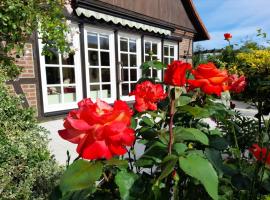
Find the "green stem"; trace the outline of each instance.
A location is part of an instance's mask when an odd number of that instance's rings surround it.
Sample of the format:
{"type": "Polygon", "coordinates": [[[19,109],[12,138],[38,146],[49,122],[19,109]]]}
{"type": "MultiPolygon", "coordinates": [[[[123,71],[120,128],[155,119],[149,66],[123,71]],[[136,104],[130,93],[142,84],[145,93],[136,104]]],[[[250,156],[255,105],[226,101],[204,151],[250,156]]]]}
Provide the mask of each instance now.
{"type": "Polygon", "coordinates": [[[173,99],[171,100],[170,111],[170,116],[169,131],[169,138],[168,151],[168,155],[171,155],[172,147],[174,141],[173,128],[173,121],[175,110],[174,112],[175,100],[173,99]]]}

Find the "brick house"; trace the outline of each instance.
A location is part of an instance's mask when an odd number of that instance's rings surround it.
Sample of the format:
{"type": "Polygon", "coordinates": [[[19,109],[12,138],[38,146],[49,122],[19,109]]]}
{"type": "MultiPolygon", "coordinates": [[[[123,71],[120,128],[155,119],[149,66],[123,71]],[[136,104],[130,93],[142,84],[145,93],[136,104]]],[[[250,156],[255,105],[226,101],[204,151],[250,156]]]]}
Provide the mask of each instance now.
{"type": "MultiPolygon", "coordinates": [[[[67,113],[71,109],[76,108],[77,102],[84,98],[89,97],[93,99],[100,98],[112,104],[115,99],[120,99],[131,102],[134,100],[128,95],[141,75],[140,64],[151,59],[158,59],[167,64],[176,59],[191,61],[193,42],[209,39],[209,35],[200,18],[191,0],[78,0],[74,0],[71,5],[66,8],[65,12],[75,34],[71,35],[72,45],[76,50],[74,55],[64,56],[55,51],[52,58],[41,55],[42,45],[36,34],[25,47],[25,55],[17,60],[18,65],[23,66],[23,71],[18,79],[10,83],[10,87],[18,94],[25,94],[24,107],[30,106],[37,109],[38,117],[42,118],[51,116],[55,116],[67,113]],[[152,56],[148,55],[151,51],[152,56]]],[[[164,72],[149,70],[148,75],[162,79],[164,72]]]]}

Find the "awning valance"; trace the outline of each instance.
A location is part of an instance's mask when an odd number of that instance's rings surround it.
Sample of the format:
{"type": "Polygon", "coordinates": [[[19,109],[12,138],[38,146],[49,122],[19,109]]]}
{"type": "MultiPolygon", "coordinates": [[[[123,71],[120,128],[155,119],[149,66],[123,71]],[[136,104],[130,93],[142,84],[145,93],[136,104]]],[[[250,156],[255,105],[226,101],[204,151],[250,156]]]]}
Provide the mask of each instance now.
{"type": "Polygon", "coordinates": [[[127,26],[131,28],[142,29],[142,30],[157,33],[167,35],[171,35],[171,31],[153,26],[129,20],[118,17],[113,16],[86,9],[78,7],[76,10],[77,15],[79,16],[83,14],[86,17],[93,17],[97,19],[102,19],[106,21],[107,22],[112,22],[115,24],[120,24],[124,26],[127,26]]]}

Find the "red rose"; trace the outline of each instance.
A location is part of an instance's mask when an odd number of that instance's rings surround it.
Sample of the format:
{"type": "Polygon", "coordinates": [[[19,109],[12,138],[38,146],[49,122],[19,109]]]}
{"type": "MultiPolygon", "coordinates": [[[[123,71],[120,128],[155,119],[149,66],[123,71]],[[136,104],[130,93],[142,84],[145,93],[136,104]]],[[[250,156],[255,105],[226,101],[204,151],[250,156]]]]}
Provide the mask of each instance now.
{"type": "Polygon", "coordinates": [[[229,33],[225,33],[224,36],[225,40],[229,41],[232,37],[233,36],[229,33]]]}
{"type": "Polygon", "coordinates": [[[192,70],[192,74],[194,75],[195,80],[188,80],[191,89],[196,88],[200,88],[204,93],[209,94],[215,94],[219,96],[220,96],[222,92],[228,89],[227,85],[228,75],[226,70],[221,70],[217,68],[214,64],[210,62],[211,63],[203,64],[199,65],[196,70],[192,70]]]}
{"type": "Polygon", "coordinates": [[[59,130],[59,134],[62,138],[78,145],[76,150],[81,157],[85,159],[100,159],[104,158],[109,159],[115,155],[122,155],[126,153],[126,148],[124,147],[133,145],[135,138],[133,129],[129,128],[132,114],[132,110],[128,107],[127,103],[119,100],[115,102],[113,107],[99,99],[95,104],[89,99],[85,99],[78,103],[79,109],[71,111],[65,119],[64,124],[65,129],[59,130]]]}
{"type": "Polygon", "coordinates": [[[257,145],[259,144],[253,144],[251,148],[249,148],[249,150],[254,156],[258,161],[265,162],[269,165],[270,165],[270,151],[268,152],[268,156],[267,153],[267,148],[262,148],[257,145]],[[265,157],[267,156],[267,158],[265,157]]]}
{"type": "Polygon", "coordinates": [[[165,84],[170,85],[176,86],[180,86],[180,87],[185,85],[186,83],[186,71],[192,69],[191,65],[189,63],[185,63],[181,61],[173,61],[168,67],[165,72],[164,80],[165,84]]]}
{"type": "Polygon", "coordinates": [[[145,81],[141,83],[136,85],[135,90],[130,93],[129,95],[135,95],[135,109],[139,112],[143,112],[147,110],[157,110],[157,102],[165,98],[166,98],[167,94],[165,93],[161,84],[153,84],[153,83],[149,81],[145,81]]]}
{"type": "Polygon", "coordinates": [[[229,84],[230,91],[232,91],[236,93],[240,93],[243,92],[247,84],[245,76],[238,77],[238,75],[234,74],[232,75],[230,75],[228,80],[229,84]]]}

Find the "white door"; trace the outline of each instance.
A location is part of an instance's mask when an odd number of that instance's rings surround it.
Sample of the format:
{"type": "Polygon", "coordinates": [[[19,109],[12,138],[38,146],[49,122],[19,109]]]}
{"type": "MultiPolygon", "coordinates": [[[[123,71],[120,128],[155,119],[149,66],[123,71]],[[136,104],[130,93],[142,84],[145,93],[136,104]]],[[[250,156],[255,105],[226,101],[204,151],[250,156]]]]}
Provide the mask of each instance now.
{"type": "Polygon", "coordinates": [[[87,90],[87,96],[94,100],[94,101],[98,98],[103,100],[109,103],[113,103],[116,99],[116,79],[115,72],[116,74],[115,65],[115,55],[114,50],[115,52],[114,39],[114,32],[108,30],[91,27],[86,27],[84,36],[85,36],[85,54],[87,90]]]}
{"type": "Polygon", "coordinates": [[[129,97],[129,93],[135,88],[136,83],[141,77],[141,68],[140,70],[141,62],[141,37],[139,36],[121,33],[119,33],[118,38],[118,44],[119,48],[118,59],[120,62],[118,68],[119,66],[119,72],[120,82],[118,88],[119,86],[120,99],[123,100],[127,101],[134,100],[134,96],[129,97]]]}

